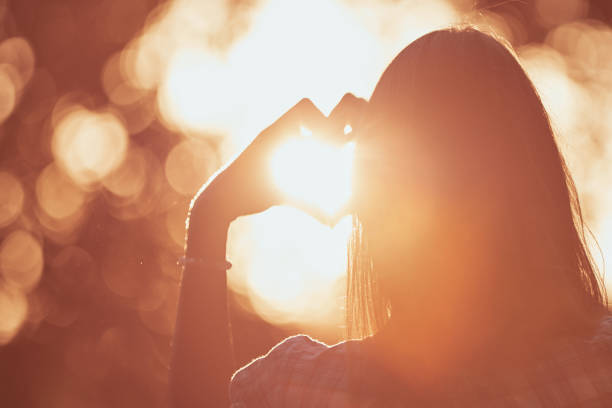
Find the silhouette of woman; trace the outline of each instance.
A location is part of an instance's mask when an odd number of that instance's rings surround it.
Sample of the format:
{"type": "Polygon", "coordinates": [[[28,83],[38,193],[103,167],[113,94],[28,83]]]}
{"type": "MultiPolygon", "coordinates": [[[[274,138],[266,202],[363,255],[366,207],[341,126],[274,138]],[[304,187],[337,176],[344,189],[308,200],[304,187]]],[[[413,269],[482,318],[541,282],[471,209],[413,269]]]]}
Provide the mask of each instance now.
{"type": "Polygon", "coordinates": [[[206,406],[265,407],[290,406],[320,407],[411,406],[612,406],[612,320],[608,314],[605,292],[586,245],[578,197],[538,94],[509,47],[496,39],[471,28],[434,31],[409,44],[386,69],[367,103],[347,94],[327,119],[309,100],[303,100],[261,133],[243,153],[214,177],[195,198],[190,212],[185,264],[174,341],[170,383],[173,402],[177,407],[206,406]],[[355,182],[351,207],[354,222],[349,254],[347,313],[348,340],[330,347],[304,336],[291,337],[232,376],[233,366],[226,301],[225,247],[228,225],[237,217],[262,211],[282,201],[265,174],[270,150],[285,136],[303,126],[331,134],[351,123],[356,135],[355,182]]]}

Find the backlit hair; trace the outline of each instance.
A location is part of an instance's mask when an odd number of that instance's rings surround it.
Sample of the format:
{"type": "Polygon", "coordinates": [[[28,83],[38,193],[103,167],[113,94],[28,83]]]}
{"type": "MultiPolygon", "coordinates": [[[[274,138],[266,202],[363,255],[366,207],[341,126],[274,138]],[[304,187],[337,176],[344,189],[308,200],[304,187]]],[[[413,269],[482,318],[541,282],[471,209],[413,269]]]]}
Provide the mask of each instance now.
{"type": "MultiPolygon", "coordinates": [[[[554,138],[549,119],[535,88],[510,48],[491,36],[472,28],[454,28],[432,32],[416,40],[399,53],[382,75],[370,99],[368,122],[364,126],[384,153],[386,162],[401,180],[405,158],[416,149],[420,155],[431,158],[436,169],[431,182],[452,205],[453,200],[474,203],[465,205],[467,217],[482,217],[469,211],[484,210],[491,218],[482,226],[489,241],[480,250],[490,261],[491,269],[487,271],[487,285],[481,304],[491,310],[491,319],[481,323],[522,335],[550,335],[575,334],[589,329],[606,308],[605,290],[585,242],[585,227],[575,186],[554,138]]],[[[383,271],[377,269],[368,253],[368,226],[360,223],[360,214],[356,212],[349,252],[348,285],[346,310],[348,338],[361,338],[379,331],[393,312],[392,302],[385,292],[383,271]]],[[[384,205],[397,197],[376,197],[384,205]]],[[[433,303],[437,294],[431,293],[433,303]]],[[[388,239],[402,240],[396,236],[388,239]]]]}

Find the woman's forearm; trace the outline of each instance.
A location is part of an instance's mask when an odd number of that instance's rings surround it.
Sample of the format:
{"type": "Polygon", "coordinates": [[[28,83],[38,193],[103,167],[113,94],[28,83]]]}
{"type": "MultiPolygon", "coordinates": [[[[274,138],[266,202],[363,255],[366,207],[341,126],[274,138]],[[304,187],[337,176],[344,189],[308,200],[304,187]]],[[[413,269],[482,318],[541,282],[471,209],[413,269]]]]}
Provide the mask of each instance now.
{"type": "MultiPolygon", "coordinates": [[[[231,221],[241,216],[258,213],[282,202],[276,189],[270,181],[267,166],[270,155],[286,135],[298,132],[302,126],[311,129],[327,129],[327,119],[309,99],[303,99],[258,135],[255,140],[211,179],[194,199],[189,222],[186,256],[216,263],[224,261],[228,227],[231,221]]],[[[170,392],[172,400],[176,408],[212,406],[228,406],[228,384],[233,368],[233,359],[227,305],[226,275],[224,270],[206,270],[194,265],[185,268],[182,280],[173,345],[170,379],[170,392]]]]}
{"type": "MultiPolygon", "coordinates": [[[[174,336],[172,346],[172,356],[170,376],[170,397],[175,408],[215,406],[229,406],[228,386],[233,367],[233,359],[227,302],[227,283],[225,270],[206,269],[197,265],[187,264],[183,270],[174,336]]],[[[229,223],[213,218],[214,210],[191,215],[185,254],[189,258],[199,258],[212,263],[225,260],[226,241],[229,223]]]]}

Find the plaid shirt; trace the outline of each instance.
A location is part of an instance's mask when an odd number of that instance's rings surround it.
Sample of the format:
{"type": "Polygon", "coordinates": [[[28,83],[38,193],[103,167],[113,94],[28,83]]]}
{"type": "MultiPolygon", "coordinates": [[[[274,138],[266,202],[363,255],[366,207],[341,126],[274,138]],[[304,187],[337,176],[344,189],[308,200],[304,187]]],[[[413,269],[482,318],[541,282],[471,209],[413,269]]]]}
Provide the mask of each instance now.
{"type": "Polygon", "coordinates": [[[612,407],[612,316],[606,316],[594,337],[578,342],[566,343],[551,356],[518,371],[490,373],[484,378],[465,375],[436,393],[436,403],[419,401],[410,398],[409,393],[388,391],[370,393],[361,391],[371,389],[373,378],[381,377],[374,371],[365,369],[351,370],[359,359],[359,341],[346,341],[330,347],[303,335],[291,337],[278,344],[266,355],[255,360],[235,373],[230,384],[231,408],[272,407],[402,407],[409,406],[486,407],[612,407]]]}

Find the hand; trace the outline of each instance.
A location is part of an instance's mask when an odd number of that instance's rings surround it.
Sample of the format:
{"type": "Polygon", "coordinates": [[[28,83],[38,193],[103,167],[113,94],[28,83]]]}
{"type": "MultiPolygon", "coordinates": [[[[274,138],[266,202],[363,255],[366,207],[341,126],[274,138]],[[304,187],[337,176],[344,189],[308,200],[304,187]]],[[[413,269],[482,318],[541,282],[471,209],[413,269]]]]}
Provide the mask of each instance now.
{"type": "MultiPolygon", "coordinates": [[[[270,179],[268,162],[275,149],[289,137],[299,136],[301,127],[311,130],[314,137],[323,138],[333,143],[342,143],[347,141],[343,131],[346,124],[352,124],[355,116],[363,111],[366,102],[350,94],[346,94],[327,119],[309,99],[303,99],[267,128],[232,162],[223,169],[202,188],[192,203],[192,214],[202,212],[215,212],[209,215],[228,223],[240,216],[261,212],[274,205],[279,205],[285,203],[282,194],[270,179]]],[[[312,209],[305,209],[312,213],[312,209]]]]}

